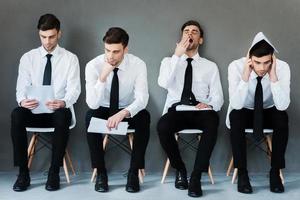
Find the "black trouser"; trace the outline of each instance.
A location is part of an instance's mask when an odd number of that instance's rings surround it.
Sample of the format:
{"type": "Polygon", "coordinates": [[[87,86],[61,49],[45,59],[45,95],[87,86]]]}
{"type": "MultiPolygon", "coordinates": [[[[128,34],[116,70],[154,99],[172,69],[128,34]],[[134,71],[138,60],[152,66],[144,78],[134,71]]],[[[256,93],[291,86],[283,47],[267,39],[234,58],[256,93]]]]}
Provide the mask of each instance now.
{"type": "Polygon", "coordinates": [[[169,112],[162,116],[158,122],[157,129],[159,136],[161,144],[167,155],[170,161],[172,167],[178,170],[182,170],[185,169],[185,165],[182,159],[179,151],[178,144],[174,136],[175,133],[184,129],[199,129],[203,131],[203,133],[199,142],[194,167],[194,172],[207,172],[209,164],[210,157],[216,142],[217,136],[217,132],[219,121],[218,113],[212,110],[206,111],[174,111],[169,108],[169,112]]]}
{"type": "Polygon", "coordinates": [[[21,107],[17,107],[12,111],[11,118],[11,135],[13,144],[14,160],[14,166],[27,167],[28,161],[28,157],[27,148],[28,148],[26,127],[34,127],[43,128],[54,127],[54,132],[52,135],[52,157],[51,166],[57,167],[62,166],[65,149],[67,145],[69,134],[69,126],[71,122],[72,115],[70,109],[66,108],[62,108],[57,110],[53,113],[48,114],[34,114],[28,109],[21,107]]]}
{"type": "MultiPolygon", "coordinates": [[[[132,151],[131,156],[130,168],[135,170],[138,169],[143,169],[145,166],[145,153],[149,139],[150,133],[150,115],[148,111],[144,109],[139,112],[131,118],[126,118],[122,121],[128,121],[129,127],[135,129],[133,143],[133,147],[132,151]]],[[[89,147],[92,167],[102,170],[106,170],[105,167],[104,155],[103,144],[103,139],[102,134],[96,133],[91,133],[87,132],[87,139],[89,147]]],[[[90,123],[91,118],[94,117],[104,119],[108,119],[109,115],[109,108],[100,107],[96,110],[88,110],[86,116],[86,130],[90,123]]]]}
{"type": "MultiPolygon", "coordinates": [[[[271,166],[275,168],[285,168],[285,153],[288,140],[288,131],[289,133],[288,124],[288,116],[286,112],[278,110],[274,107],[268,109],[264,109],[263,114],[264,124],[264,128],[273,129],[272,143],[272,147],[271,166]]],[[[246,141],[245,136],[245,129],[249,128],[253,128],[253,110],[244,108],[240,110],[232,110],[229,116],[230,118],[231,129],[230,130],[231,142],[233,155],[234,165],[235,168],[240,168],[247,169],[246,141]]]]}

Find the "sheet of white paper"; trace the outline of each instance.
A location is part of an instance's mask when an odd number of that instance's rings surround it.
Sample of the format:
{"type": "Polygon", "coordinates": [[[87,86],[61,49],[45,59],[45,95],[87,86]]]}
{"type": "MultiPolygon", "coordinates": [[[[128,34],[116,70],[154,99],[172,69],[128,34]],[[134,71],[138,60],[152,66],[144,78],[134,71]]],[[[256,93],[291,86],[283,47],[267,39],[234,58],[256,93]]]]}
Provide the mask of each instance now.
{"type": "Polygon", "coordinates": [[[55,99],[54,98],[54,96],[53,87],[48,85],[46,86],[28,86],[27,89],[27,98],[30,99],[36,99],[39,103],[38,107],[32,110],[32,113],[36,114],[45,113],[53,113],[53,110],[48,109],[46,105],[45,105],[47,101],[55,99]]]}
{"type": "Polygon", "coordinates": [[[114,128],[109,131],[106,125],[107,124],[107,120],[105,120],[98,118],[92,117],[90,121],[90,124],[88,128],[88,132],[95,133],[110,134],[121,135],[125,135],[127,134],[128,126],[128,122],[120,122],[118,125],[117,129],[114,128]]]}
{"type": "Polygon", "coordinates": [[[184,105],[177,105],[176,107],[176,111],[199,111],[208,110],[212,110],[211,108],[207,108],[199,109],[194,106],[184,105]]]}

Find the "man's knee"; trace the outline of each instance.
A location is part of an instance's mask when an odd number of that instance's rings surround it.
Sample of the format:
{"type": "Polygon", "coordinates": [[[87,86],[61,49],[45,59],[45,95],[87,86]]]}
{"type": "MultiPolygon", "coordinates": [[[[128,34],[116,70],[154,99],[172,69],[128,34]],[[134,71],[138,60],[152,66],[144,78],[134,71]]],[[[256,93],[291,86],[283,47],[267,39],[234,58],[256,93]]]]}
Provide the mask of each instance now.
{"type": "Polygon", "coordinates": [[[69,126],[71,123],[72,116],[71,112],[69,108],[63,108],[55,110],[54,114],[53,117],[54,115],[54,120],[53,120],[55,124],[55,126],[69,126]]]}
{"type": "Polygon", "coordinates": [[[22,107],[18,107],[16,108],[12,111],[11,116],[12,123],[17,124],[24,123],[24,120],[28,118],[27,117],[28,112],[31,112],[27,109],[22,107]]]}

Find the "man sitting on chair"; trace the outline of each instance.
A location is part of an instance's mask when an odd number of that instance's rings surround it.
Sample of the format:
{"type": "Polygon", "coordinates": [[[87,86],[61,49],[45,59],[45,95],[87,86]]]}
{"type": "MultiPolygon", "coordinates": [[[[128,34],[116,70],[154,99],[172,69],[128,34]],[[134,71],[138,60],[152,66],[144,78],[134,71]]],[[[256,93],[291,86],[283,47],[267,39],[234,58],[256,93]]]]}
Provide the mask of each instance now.
{"type": "Polygon", "coordinates": [[[53,14],[46,14],[40,17],[40,18],[37,26],[42,46],[25,53],[20,60],[18,77],[17,82],[16,95],[19,106],[13,110],[11,117],[11,135],[13,144],[14,156],[14,165],[19,167],[19,174],[17,180],[13,186],[13,190],[18,191],[25,191],[30,184],[30,179],[28,166],[27,137],[26,127],[37,127],[41,128],[54,127],[52,143],[52,158],[45,190],[53,191],[59,189],[60,185],[59,170],[62,165],[69,134],[69,126],[71,122],[71,112],[69,108],[77,101],[80,93],[80,77],[79,64],[77,56],[58,45],[58,41],[61,36],[60,23],[58,19],[53,14]],[[32,86],[37,87],[41,87],[47,85],[53,88],[54,99],[44,102],[40,102],[35,99],[28,96],[28,88],[32,86]],[[32,114],[32,111],[40,105],[44,103],[51,113],[32,114]]]}
{"type": "MultiPolygon", "coordinates": [[[[108,120],[106,125],[108,129],[116,128],[121,121],[128,121],[129,127],[135,129],[130,166],[128,173],[126,188],[126,192],[138,192],[140,189],[138,175],[138,169],[144,169],[145,164],[144,157],[150,134],[150,114],[145,108],[147,104],[149,96],[148,91],[146,64],[140,58],[128,53],[128,46],[129,37],[124,29],[117,27],[113,27],[108,30],[103,38],[105,54],[99,55],[87,64],[85,73],[86,77],[86,101],[90,109],[86,115],[86,128],[88,128],[92,117],[108,120]]],[[[103,138],[101,134],[87,132],[87,139],[90,151],[92,167],[97,169],[97,176],[95,186],[95,190],[99,192],[108,192],[108,183],[107,172],[105,167],[103,145],[103,138]]]]}
{"type": "Polygon", "coordinates": [[[217,130],[219,122],[219,118],[216,111],[220,110],[223,103],[223,97],[218,68],[216,64],[204,58],[199,56],[198,51],[199,46],[203,44],[203,31],[198,22],[194,21],[187,21],[181,28],[182,34],[181,41],[178,43],[173,56],[162,59],[158,81],[160,86],[168,90],[167,98],[163,114],[158,123],[157,128],[161,144],[167,155],[170,161],[171,166],[176,169],[176,174],[175,187],[179,189],[188,189],[188,195],[194,197],[198,197],[202,195],[201,182],[201,173],[208,171],[210,157],[217,139],[217,130]],[[201,129],[203,134],[199,143],[195,162],[189,185],[187,179],[187,173],[185,165],[181,158],[177,143],[174,136],[175,133],[184,129],[201,129]]]}
{"type": "Polygon", "coordinates": [[[226,123],[230,129],[230,133],[233,156],[234,163],[234,167],[238,169],[238,191],[242,193],[252,193],[252,189],[249,179],[247,169],[246,143],[245,136],[245,129],[249,128],[253,128],[253,135],[256,143],[260,142],[264,139],[263,128],[273,129],[271,165],[270,176],[270,191],[280,193],[284,192],[284,188],[280,178],[280,169],[285,168],[285,161],[284,157],[288,139],[288,116],[285,110],[288,108],[290,101],[290,72],[289,65],[285,62],[275,58],[274,52],[275,48],[262,32],[256,35],[248,52],[247,56],[234,61],[228,66],[229,94],[229,106],[226,123]]]}

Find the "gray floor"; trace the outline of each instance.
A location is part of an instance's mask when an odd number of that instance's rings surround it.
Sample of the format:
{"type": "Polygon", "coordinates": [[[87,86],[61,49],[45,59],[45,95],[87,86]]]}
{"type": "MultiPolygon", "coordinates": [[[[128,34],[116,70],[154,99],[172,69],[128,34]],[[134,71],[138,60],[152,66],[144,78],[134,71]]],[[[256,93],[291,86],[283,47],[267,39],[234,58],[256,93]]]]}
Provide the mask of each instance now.
{"type": "MultiPolygon", "coordinates": [[[[127,193],[125,190],[126,178],[121,174],[109,174],[109,179],[110,191],[107,193],[98,193],[93,190],[94,184],[90,182],[91,173],[85,173],[71,177],[71,184],[67,184],[62,173],[61,176],[61,190],[54,192],[49,192],[44,189],[44,185],[46,180],[46,175],[43,173],[31,173],[31,187],[25,192],[15,192],[11,189],[16,177],[15,173],[9,172],[0,172],[0,200],[48,200],[61,199],[66,200],[70,199],[74,200],[81,199],[87,200],[92,199],[119,200],[131,200],[138,199],[147,200],[160,199],[172,200],[193,199],[187,196],[187,191],[178,190],[174,188],[174,177],[171,176],[167,177],[165,185],[160,183],[161,174],[147,174],[145,181],[141,186],[141,192],[134,194],[127,193]]],[[[296,200],[300,199],[300,174],[285,174],[285,186],[286,192],[282,194],[274,194],[269,191],[268,178],[265,174],[255,175],[251,175],[251,183],[255,192],[249,195],[241,194],[236,191],[236,184],[231,184],[230,177],[226,177],[225,174],[214,174],[215,185],[211,185],[207,176],[203,176],[202,187],[204,194],[202,199],[218,200],[222,199],[231,199],[229,200],[241,199],[245,200],[250,199],[261,200],[259,199],[267,200],[271,199],[274,200],[281,199],[296,200]]]]}

